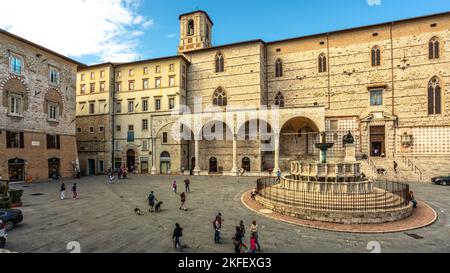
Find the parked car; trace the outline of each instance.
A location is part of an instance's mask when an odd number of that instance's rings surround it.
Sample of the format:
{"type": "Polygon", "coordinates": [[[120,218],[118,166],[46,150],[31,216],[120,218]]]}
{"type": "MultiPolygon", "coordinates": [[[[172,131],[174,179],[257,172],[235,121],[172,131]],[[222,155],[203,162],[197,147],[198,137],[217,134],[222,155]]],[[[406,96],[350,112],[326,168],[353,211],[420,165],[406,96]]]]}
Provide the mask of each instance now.
{"type": "Polygon", "coordinates": [[[0,219],[3,221],[5,230],[8,231],[12,230],[15,226],[23,221],[23,215],[21,210],[15,209],[0,209],[0,219]]]}
{"type": "Polygon", "coordinates": [[[432,178],[431,181],[436,184],[444,186],[450,185],[450,175],[446,176],[441,176],[432,178]]]}
{"type": "Polygon", "coordinates": [[[6,244],[7,236],[5,228],[5,226],[2,220],[0,218],[0,249],[4,248],[6,244]]]}

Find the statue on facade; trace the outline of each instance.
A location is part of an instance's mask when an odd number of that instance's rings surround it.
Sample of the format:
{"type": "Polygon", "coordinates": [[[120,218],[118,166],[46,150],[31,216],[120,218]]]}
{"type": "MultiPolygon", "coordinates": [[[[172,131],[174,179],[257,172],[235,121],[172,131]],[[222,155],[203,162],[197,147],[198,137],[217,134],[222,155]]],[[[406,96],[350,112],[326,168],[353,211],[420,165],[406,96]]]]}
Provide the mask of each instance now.
{"type": "Polygon", "coordinates": [[[354,144],[355,141],[353,136],[349,130],[348,133],[348,134],[344,136],[343,141],[344,146],[348,144],[354,144]]]}

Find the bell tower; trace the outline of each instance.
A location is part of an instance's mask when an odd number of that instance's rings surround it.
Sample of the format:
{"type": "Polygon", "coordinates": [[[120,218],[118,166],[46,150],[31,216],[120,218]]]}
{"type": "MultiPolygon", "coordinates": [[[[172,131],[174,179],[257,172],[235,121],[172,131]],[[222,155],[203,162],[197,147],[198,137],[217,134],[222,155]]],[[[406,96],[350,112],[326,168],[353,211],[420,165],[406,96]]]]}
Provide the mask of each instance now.
{"type": "Polygon", "coordinates": [[[180,43],[178,49],[178,53],[180,54],[200,49],[207,48],[211,47],[212,29],[213,23],[207,13],[200,10],[180,15],[179,19],[180,21],[180,43]]]}

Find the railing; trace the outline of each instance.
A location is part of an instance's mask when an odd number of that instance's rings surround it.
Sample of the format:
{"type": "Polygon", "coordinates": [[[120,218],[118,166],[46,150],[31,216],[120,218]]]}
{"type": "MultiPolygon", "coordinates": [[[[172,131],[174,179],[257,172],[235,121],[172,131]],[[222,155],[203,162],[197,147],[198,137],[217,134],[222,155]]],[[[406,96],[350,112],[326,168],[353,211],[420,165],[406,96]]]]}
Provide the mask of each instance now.
{"type": "Polygon", "coordinates": [[[419,174],[419,177],[422,182],[423,176],[423,171],[418,168],[411,160],[404,156],[403,159],[403,163],[409,167],[410,167],[412,172],[414,172],[414,174],[419,174]]]}
{"type": "MultiPolygon", "coordinates": [[[[262,178],[257,181],[258,196],[273,202],[302,209],[341,211],[361,212],[376,211],[384,211],[407,207],[409,203],[409,185],[403,183],[382,181],[374,181],[373,185],[376,189],[372,192],[362,192],[358,193],[344,192],[335,192],[331,194],[319,192],[300,191],[289,189],[285,189],[278,187],[278,180],[274,178],[262,178]]],[[[327,183],[323,183],[325,188],[327,183]]]]}
{"type": "Polygon", "coordinates": [[[367,161],[369,165],[369,166],[371,169],[373,173],[377,173],[377,168],[374,163],[372,159],[368,158],[367,161]]]}

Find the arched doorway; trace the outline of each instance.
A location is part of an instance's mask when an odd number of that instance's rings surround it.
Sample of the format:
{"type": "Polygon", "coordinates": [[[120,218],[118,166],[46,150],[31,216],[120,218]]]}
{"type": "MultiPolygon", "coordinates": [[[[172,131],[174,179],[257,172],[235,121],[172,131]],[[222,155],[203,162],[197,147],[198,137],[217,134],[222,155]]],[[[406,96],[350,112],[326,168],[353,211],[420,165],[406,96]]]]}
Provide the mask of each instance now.
{"type": "Polygon", "coordinates": [[[136,164],[135,159],[136,161],[135,156],[135,151],[133,149],[129,149],[127,152],[127,166],[128,170],[134,169],[135,167],[135,162],[136,164]]]}
{"type": "Polygon", "coordinates": [[[249,158],[248,157],[244,157],[242,160],[241,167],[245,172],[250,172],[251,170],[251,162],[249,158]]]}
{"type": "Polygon", "coordinates": [[[24,181],[25,175],[25,161],[16,157],[16,158],[8,160],[9,180],[12,181],[24,181]]]}
{"type": "Polygon", "coordinates": [[[218,162],[216,158],[215,157],[211,157],[209,161],[209,173],[218,173],[218,162]]]}
{"type": "Polygon", "coordinates": [[[53,178],[56,176],[61,176],[60,167],[60,159],[55,157],[48,159],[48,170],[49,178],[53,178]]]}
{"type": "Polygon", "coordinates": [[[169,152],[165,151],[161,153],[160,158],[160,173],[163,174],[170,174],[171,166],[171,157],[169,152]]]}

